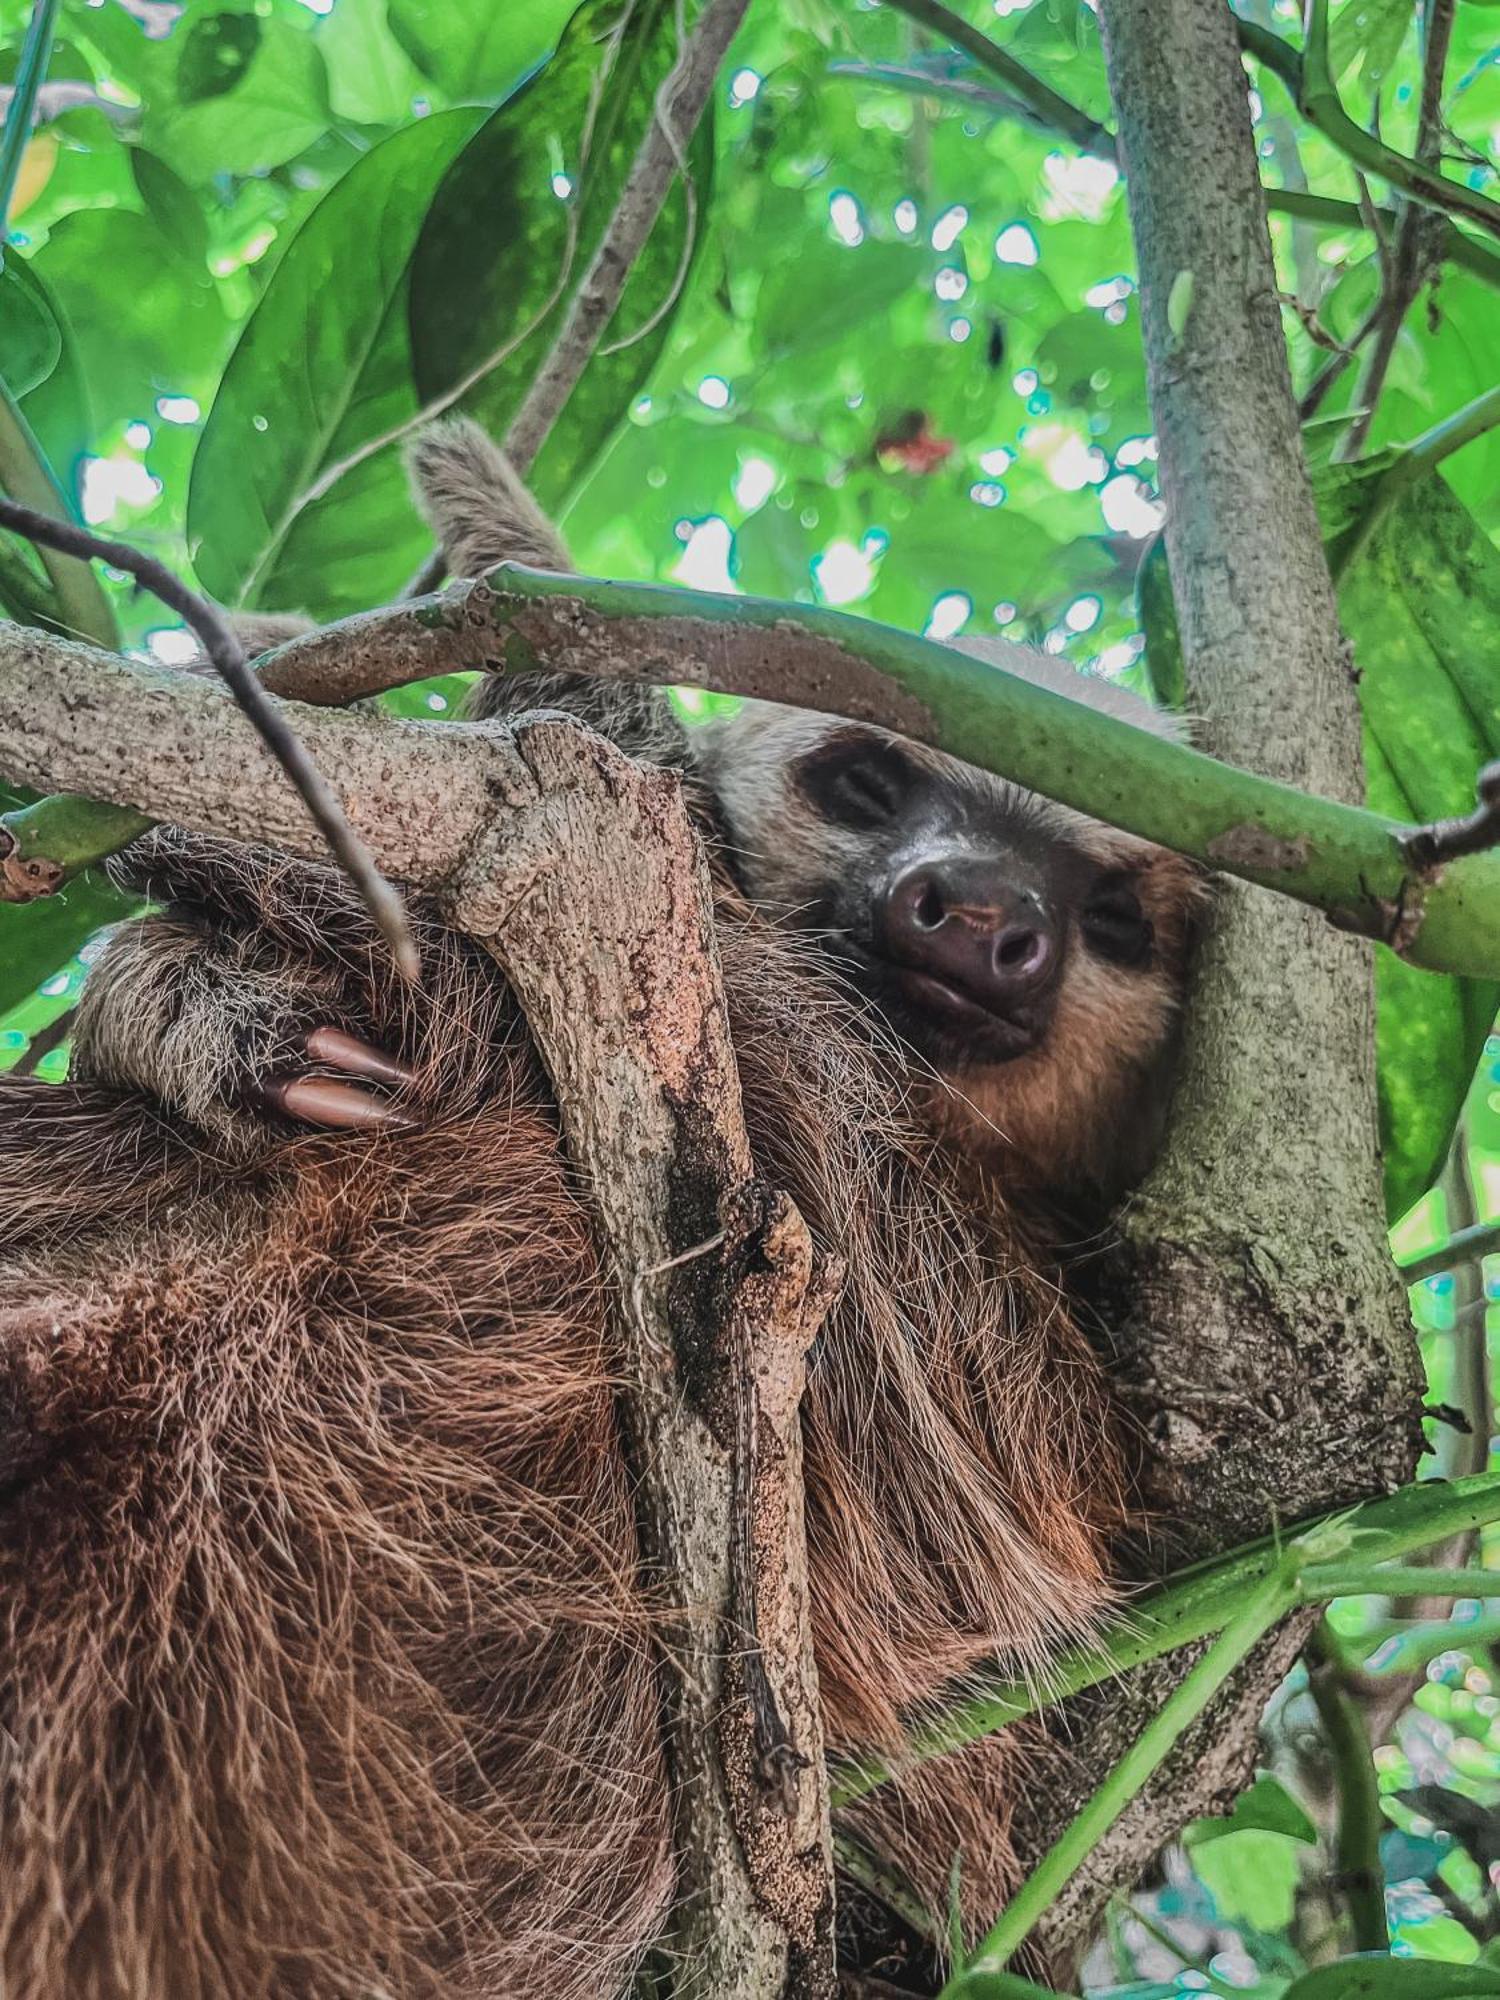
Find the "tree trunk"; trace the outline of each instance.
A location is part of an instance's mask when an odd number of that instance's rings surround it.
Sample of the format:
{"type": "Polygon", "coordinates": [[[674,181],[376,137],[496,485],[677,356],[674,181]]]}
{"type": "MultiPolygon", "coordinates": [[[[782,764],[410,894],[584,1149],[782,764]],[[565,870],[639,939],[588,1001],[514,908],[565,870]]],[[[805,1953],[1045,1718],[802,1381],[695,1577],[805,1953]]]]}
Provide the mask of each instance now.
{"type": "MultiPolygon", "coordinates": [[[[1123,1222],[1124,1248],[1112,1304],[1121,1386],[1153,1439],[1144,1495],[1156,1518],[1145,1571],[1222,1549],[1283,1522],[1380,1492],[1410,1476],[1420,1444],[1421,1373],[1401,1290],[1386,1247],[1376,1116],[1371,949],[1282,898],[1226,882],[1201,952],[1169,1149],[1123,1222]]],[[[1329,797],[1359,801],[1363,786],[1359,709],[1300,446],[1243,70],[1232,16],[1221,0],[1099,0],[1107,63],[1127,171],[1150,388],[1160,446],[1168,556],[1201,746],[1225,759],[1329,797]]],[[[1262,1648],[1053,1909],[1047,1942],[1065,1952],[1087,1933],[1107,1892],[1131,1881],[1185,1818],[1218,1809],[1250,1770],[1257,1715],[1301,1639],[1284,1630],[1262,1648]]],[[[1071,1717],[1075,1757],[1031,1818],[1030,1840],[1045,1846],[1192,1659],[1180,1655],[1143,1671],[1071,1717]]]]}

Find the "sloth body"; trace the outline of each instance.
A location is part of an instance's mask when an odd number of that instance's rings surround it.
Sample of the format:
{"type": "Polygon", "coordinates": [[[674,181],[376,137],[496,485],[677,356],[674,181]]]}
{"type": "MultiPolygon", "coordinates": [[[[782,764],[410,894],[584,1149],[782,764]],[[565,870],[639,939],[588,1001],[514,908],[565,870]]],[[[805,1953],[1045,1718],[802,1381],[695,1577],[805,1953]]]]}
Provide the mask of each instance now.
{"type": "MultiPolygon", "coordinates": [[[[424,920],[422,988],[401,987],[339,877],[259,851],[163,833],[131,865],[174,908],[120,934],[91,982],[73,1083],[0,1082],[0,1182],[16,1192],[0,1265],[0,1990],[11,2000],[347,1999],[596,2000],[620,1992],[669,1913],[671,1800],[629,1474],[617,1428],[609,1306],[586,1199],[568,1177],[546,1078],[492,960],[424,920]],[[295,1131],[244,1108],[243,1082],[277,1068],[317,1022],[399,1050],[429,1111],[417,1129],[359,1137],[295,1131]]],[[[688,737],[649,690],[614,699],[556,680],[484,686],[480,712],[560,704],[689,773],[712,850],[727,999],[755,1161],[849,1269],[813,1354],[803,1416],[814,1639],[829,1746],[898,1748],[921,1705],[988,1660],[1033,1675],[1108,1602],[1108,1545],[1123,1521],[1121,1460],[1106,1381],[1037,1242],[1033,1198],[1101,1197],[1133,1169],[1160,1096],[1197,878],[1175,859],[883,733],[755,705],[688,737]]],[[[956,1853],[972,1921],[988,1921],[1015,1873],[1008,1828],[1019,1748],[1002,1737],[914,1771],[846,1819],[940,1910],[956,1853]]],[[[456,572],[564,553],[490,446],[466,429],[427,443],[417,473],[456,572]]]]}

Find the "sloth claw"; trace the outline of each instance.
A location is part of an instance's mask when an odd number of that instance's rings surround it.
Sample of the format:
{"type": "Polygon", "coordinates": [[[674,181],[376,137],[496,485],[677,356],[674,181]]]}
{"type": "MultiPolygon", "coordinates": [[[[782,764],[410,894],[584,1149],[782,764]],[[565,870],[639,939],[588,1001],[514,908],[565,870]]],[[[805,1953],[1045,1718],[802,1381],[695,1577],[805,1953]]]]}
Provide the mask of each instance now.
{"type": "Polygon", "coordinates": [[[413,1130],[417,1122],[411,1115],[372,1092],[336,1079],[315,1077],[269,1080],[257,1087],[256,1094],[263,1105],[300,1122],[337,1129],[358,1130],[413,1130]]]}
{"type": "Polygon", "coordinates": [[[303,1047],[310,1060],[371,1080],[390,1085],[413,1085],[417,1080],[416,1073],[410,1066],[374,1045],[331,1026],[320,1026],[310,1031],[304,1038],[303,1047]]]}

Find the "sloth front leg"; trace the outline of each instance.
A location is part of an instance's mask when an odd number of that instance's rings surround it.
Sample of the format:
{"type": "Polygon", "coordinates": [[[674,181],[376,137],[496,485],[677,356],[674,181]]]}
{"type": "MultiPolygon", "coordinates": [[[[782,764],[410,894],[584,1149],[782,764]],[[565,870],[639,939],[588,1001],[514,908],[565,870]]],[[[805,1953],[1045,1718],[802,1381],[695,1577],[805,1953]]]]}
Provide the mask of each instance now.
{"type": "MultiPolygon", "coordinates": [[[[202,841],[152,835],[151,868],[132,867],[132,886],[174,895],[174,909],[116,929],[86,982],[74,1033],[74,1064],[79,1075],[142,1092],[238,1156],[250,1156],[275,1136],[282,1120],[349,1130],[410,1127],[416,1071],[357,1032],[339,974],[307,950],[311,890],[272,859],[202,841]]],[[[324,940],[343,914],[324,905],[324,940]]]]}

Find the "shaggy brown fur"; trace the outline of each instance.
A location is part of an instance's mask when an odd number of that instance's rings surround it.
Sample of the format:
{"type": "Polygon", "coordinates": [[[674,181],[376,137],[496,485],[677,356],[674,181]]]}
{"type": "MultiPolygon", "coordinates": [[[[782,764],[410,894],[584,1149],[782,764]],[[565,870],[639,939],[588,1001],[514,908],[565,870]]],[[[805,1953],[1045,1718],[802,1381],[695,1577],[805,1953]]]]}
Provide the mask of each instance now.
{"type": "MultiPolygon", "coordinates": [[[[133,852],[130,869],[174,910],[120,936],[90,986],[78,1037],[80,1085],[0,1084],[0,1166],[10,1225],[0,1256],[0,1467],[12,1488],[0,1521],[0,1993],[8,2000],[354,2000],[610,2000],[665,1920],[672,1876],[649,1596],[641,1581],[590,1208],[561,1162],[555,1112],[533,1050],[490,960],[431,926],[420,998],[400,986],[338,878],[255,851],[158,834],[133,852]],[[418,1065],[426,1123],[397,1137],[294,1136],[248,1111],[238,1091],[294,1057],[300,1032],[321,1021],[367,1036],[418,1065]]],[[[1104,1604],[1106,1549],[1122,1518],[1120,1461],[1103,1377],[1015,1206],[1040,1185],[1105,1186],[1141,1154],[1180,990],[1196,877],[1179,862],[913,745],[945,838],[966,828],[1002,858],[1013,832],[1065,860],[1085,904],[1100,876],[1128,876],[1154,932],[1143,960],[1107,964],[1065,902],[1065,969],[1046,1041],[1008,1064],[924,1062],[857,999],[826,947],[856,938],[868,851],[814,814],[798,773],[844,725],[753,704],[690,742],[660,693],[542,676],[482,688],[479,713],[556,702],[697,779],[704,829],[717,839],[725,979],[755,1158],[850,1274],[813,1354],[804,1417],[815,1645],[830,1745],[898,1750],[916,1711],[984,1659],[1045,1679],[1049,1657],[1104,1604]]],[[[852,1817],[941,1911],[957,1852],[972,1921],[989,1920],[1014,1874],[1005,1824],[1019,1750],[1000,1739],[912,1774],[852,1817]]],[[[462,426],[418,447],[421,488],[460,574],[509,555],[561,565],[567,552],[488,441],[462,426]]],[[[1005,662],[1056,688],[1145,717],[1115,690],[1067,686],[1055,664],[1008,649],[1005,662]]]]}
{"type": "MultiPolygon", "coordinates": [[[[27,1450],[0,1521],[0,1989],[12,2000],[176,2000],[432,1994],[593,2000],[616,1991],[667,1911],[672,1870],[649,1635],[588,1206],[568,1181],[544,1078],[491,964],[454,936],[428,930],[420,1000],[391,980],[363,918],[334,877],[243,850],[175,842],[177,884],[211,880],[260,975],[415,1061],[441,1116],[416,1134],[280,1139],[248,1164],[165,1122],[150,1102],[88,1086],[0,1082],[0,1182],[11,1192],[0,1278],[0,1361],[27,1450]]],[[[1119,1488],[1104,1385],[1084,1341],[991,1200],[987,1213],[910,1120],[896,1063],[803,946],[756,919],[727,888],[720,897],[726,976],[756,1158],[851,1272],[814,1355],[805,1416],[816,1648],[831,1743],[897,1745],[914,1708],[983,1658],[1044,1676],[1049,1652],[1097,1612],[1119,1488]]],[[[956,1846],[978,1917],[992,1912],[1011,1870],[995,1753],[950,1758],[867,1821],[940,1899],[956,1846]]]]}

